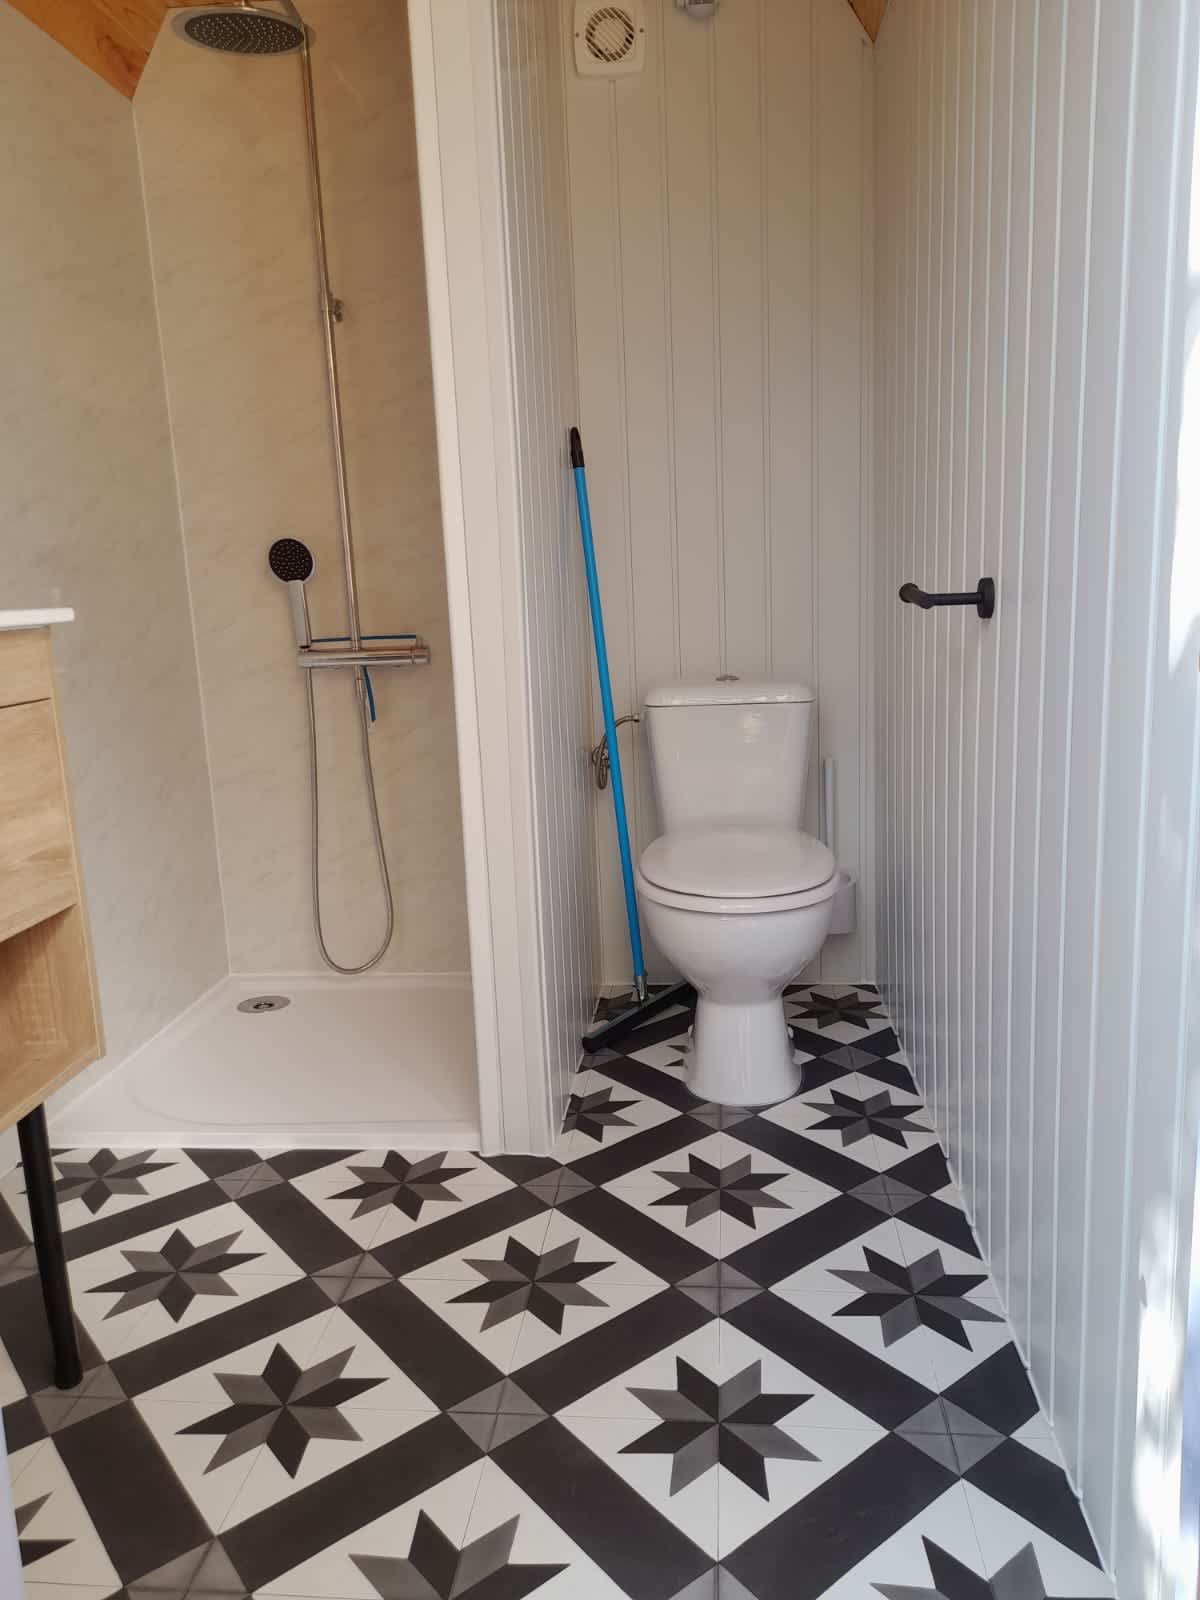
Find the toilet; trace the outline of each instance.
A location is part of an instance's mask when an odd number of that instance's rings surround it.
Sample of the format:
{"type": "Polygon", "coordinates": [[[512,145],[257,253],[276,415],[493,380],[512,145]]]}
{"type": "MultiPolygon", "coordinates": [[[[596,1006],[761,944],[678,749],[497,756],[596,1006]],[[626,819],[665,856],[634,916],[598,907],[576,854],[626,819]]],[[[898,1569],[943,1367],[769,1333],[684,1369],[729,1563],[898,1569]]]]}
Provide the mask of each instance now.
{"type": "Polygon", "coordinates": [[[706,1102],[758,1107],[785,1099],[801,1087],[783,1008],[783,990],[818,953],[828,933],[838,881],[837,863],[827,846],[801,830],[814,696],[800,684],[725,678],[708,682],[673,682],[654,687],[645,698],[643,720],[649,744],[662,833],[642,853],[635,878],[642,917],[661,951],[696,989],[698,999],[687,1086],[706,1102]]]}

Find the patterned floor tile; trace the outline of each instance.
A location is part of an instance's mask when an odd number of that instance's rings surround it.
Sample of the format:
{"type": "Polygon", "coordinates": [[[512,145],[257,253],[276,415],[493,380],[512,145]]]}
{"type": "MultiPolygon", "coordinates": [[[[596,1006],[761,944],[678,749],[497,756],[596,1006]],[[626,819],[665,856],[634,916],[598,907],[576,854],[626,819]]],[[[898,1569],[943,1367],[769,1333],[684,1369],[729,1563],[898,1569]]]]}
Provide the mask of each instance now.
{"type": "Polygon", "coordinates": [[[76,1391],[54,1389],[19,1173],[0,1184],[0,1390],[32,1600],[256,1600],[807,1600],[1100,1600],[1111,1593],[897,1038],[871,985],[798,985],[785,999],[803,1084],[795,1098],[760,1112],[703,1103],[687,1087],[690,1010],[663,1012],[588,1060],[572,1086],[571,1125],[549,1157],[446,1152],[235,1150],[58,1152],[55,1158],[86,1372],[76,1391]]]}
{"type": "Polygon", "coordinates": [[[574,1440],[577,1450],[593,1458],[607,1483],[616,1482],[634,1493],[646,1509],[642,1515],[655,1527],[665,1523],[715,1562],[719,1554],[718,1474],[714,1462],[693,1473],[686,1455],[684,1468],[678,1467],[679,1453],[671,1450],[675,1435],[663,1434],[671,1426],[647,1406],[639,1419],[622,1416],[599,1418],[563,1417],[562,1424],[574,1440]]]}
{"type": "Polygon", "coordinates": [[[436,1595],[437,1600],[450,1600],[456,1561],[446,1559],[450,1549],[462,1551],[483,1472],[484,1461],[478,1460],[399,1505],[385,1515],[358,1528],[305,1561],[291,1565],[277,1577],[259,1585],[258,1593],[264,1598],[294,1600],[347,1600],[351,1597],[372,1596],[382,1600],[391,1593],[436,1595]],[[427,1553],[434,1555],[434,1576],[424,1590],[412,1581],[414,1568],[400,1566],[397,1583],[392,1583],[396,1564],[409,1562],[416,1544],[417,1572],[427,1564],[427,1553]]]}
{"type": "Polygon", "coordinates": [[[831,1330],[835,1337],[864,1351],[876,1361],[909,1377],[932,1393],[937,1392],[938,1382],[930,1338],[921,1336],[922,1329],[891,1340],[885,1335],[880,1318],[843,1314],[858,1298],[852,1290],[840,1295],[807,1291],[776,1289],[771,1293],[811,1322],[831,1330]]]}
{"type": "Polygon", "coordinates": [[[472,1155],[442,1152],[398,1152],[376,1151],[354,1155],[295,1180],[294,1187],[318,1204],[359,1247],[366,1250],[434,1223],[512,1187],[510,1180],[472,1155]]]}
{"type": "Polygon", "coordinates": [[[652,1424],[655,1413],[642,1397],[643,1393],[667,1391],[676,1385],[681,1366],[719,1377],[721,1372],[721,1330],[715,1318],[681,1338],[652,1351],[641,1360],[626,1367],[619,1376],[597,1386],[586,1385],[578,1398],[562,1406],[557,1413],[563,1419],[600,1419],[620,1417],[652,1424]]]}
{"type": "Polygon", "coordinates": [[[734,1132],[714,1132],[663,1158],[628,1171],[606,1184],[608,1192],[631,1199],[648,1219],[689,1239],[695,1246],[713,1256],[723,1256],[813,1210],[837,1191],[744,1143],[734,1132]]]}
{"type": "Polygon", "coordinates": [[[1037,1523],[1011,1509],[993,1494],[987,1493],[969,1481],[963,1486],[989,1577],[1008,1567],[1014,1585],[1017,1573],[1027,1588],[1015,1591],[1037,1596],[1039,1580],[1048,1596],[1068,1595],[1077,1600],[1111,1595],[1111,1587],[1101,1567],[1078,1506],[1072,1500],[1036,1507],[1037,1523]]]}
{"type": "MultiPolygon", "coordinates": [[[[622,1600],[628,1591],[620,1586],[492,1460],[484,1466],[458,1566],[461,1573],[466,1552],[472,1552],[472,1569],[480,1572],[480,1585],[488,1580],[514,1600],[535,1592],[539,1600],[622,1600]]],[[[654,1551],[646,1548],[640,1553],[648,1571],[652,1568],[654,1551]]],[[[602,1558],[607,1555],[607,1539],[602,1535],[596,1542],[602,1558]]]]}
{"type": "MultiPolygon", "coordinates": [[[[52,1157],[60,1215],[65,1229],[101,1217],[108,1218],[139,1206],[147,1200],[162,1198],[207,1181],[207,1175],[184,1152],[177,1150],[116,1151],[106,1148],[55,1150],[52,1157]]],[[[23,1175],[18,1168],[0,1181],[0,1190],[25,1225],[28,1221],[23,1175]]]]}
{"type": "Polygon", "coordinates": [[[27,1579],[24,1588],[24,1600],[112,1600],[118,1591],[109,1585],[70,1585],[54,1583],[43,1583],[27,1579]]]}
{"type": "MultiPolygon", "coordinates": [[[[818,1552],[812,1585],[800,1592],[828,1600],[921,1600],[930,1595],[952,1600],[957,1591],[940,1585],[948,1572],[982,1574],[983,1559],[962,1488],[952,1486],[893,1530],[898,1517],[887,1515],[887,1506],[865,1502],[856,1518],[851,1547],[845,1554],[829,1550],[819,1528],[809,1526],[818,1552]],[[827,1578],[828,1587],[815,1587],[827,1578]]],[[[782,1600],[787,1590],[768,1575],[752,1590],[760,1600],[782,1600]]],[[[754,1579],[760,1569],[744,1559],[740,1566],[735,1556],[732,1566],[754,1579]]],[[[972,1600],[981,1593],[977,1584],[958,1591],[972,1600]]],[[[810,1530],[797,1522],[790,1531],[800,1534],[810,1530]]],[[[1034,1600],[1034,1593],[1017,1590],[1022,1600],[1034,1600]]],[[[880,1485],[888,1501],[899,1501],[899,1495],[888,1496],[880,1485]]],[[[769,1559],[769,1547],[761,1555],[769,1559]]]]}
{"type": "Polygon", "coordinates": [[[659,1125],[678,1113],[662,1101],[624,1086],[595,1068],[575,1080],[568,1102],[561,1139],[554,1152],[563,1163],[574,1162],[601,1147],[609,1148],[649,1128],[659,1125]]]}
{"type": "Polygon", "coordinates": [[[299,1278],[303,1272],[239,1206],[228,1202],[180,1222],[128,1237],[122,1242],[71,1262],[70,1273],[77,1314],[100,1351],[107,1357],[168,1332],[221,1314],[232,1300],[245,1300],[267,1292],[282,1280],[299,1278]],[[124,1319],[137,1317],[136,1326],[124,1319]]]}
{"type": "Polygon", "coordinates": [[[83,1501],[52,1441],[26,1452],[19,1452],[14,1461],[14,1500],[23,1574],[30,1581],[68,1585],[98,1583],[116,1587],[119,1580],[83,1501]]]}
{"type": "MultiPolygon", "coordinates": [[[[489,1231],[461,1247],[453,1249],[402,1275],[407,1280],[441,1280],[473,1285],[489,1276],[479,1264],[506,1260],[506,1256],[512,1256],[515,1262],[523,1262],[529,1257],[541,1257],[554,1213],[546,1209],[517,1224],[498,1232],[489,1231]]],[[[491,1281],[502,1281],[503,1275],[498,1268],[491,1281]]],[[[519,1266],[511,1265],[512,1273],[519,1273],[519,1266]]]]}

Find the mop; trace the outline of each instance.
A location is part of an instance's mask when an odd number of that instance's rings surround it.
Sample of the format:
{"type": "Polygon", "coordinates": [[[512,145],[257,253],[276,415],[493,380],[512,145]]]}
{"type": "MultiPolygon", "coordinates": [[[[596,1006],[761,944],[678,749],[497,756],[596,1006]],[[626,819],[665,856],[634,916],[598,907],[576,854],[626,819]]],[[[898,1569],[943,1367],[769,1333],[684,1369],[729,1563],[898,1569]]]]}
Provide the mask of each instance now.
{"type": "Polygon", "coordinates": [[[601,604],[583,449],[579,428],[570,429],[570,453],[574,475],[593,639],[611,778],[611,786],[633,970],[635,1005],[615,1017],[604,1021],[584,1034],[582,1044],[589,1052],[605,1048],[659,1012],[674,1006],[690,1004],[695,992],[686,981],[649,995],[635,886],[621,764],[601,604]]]}

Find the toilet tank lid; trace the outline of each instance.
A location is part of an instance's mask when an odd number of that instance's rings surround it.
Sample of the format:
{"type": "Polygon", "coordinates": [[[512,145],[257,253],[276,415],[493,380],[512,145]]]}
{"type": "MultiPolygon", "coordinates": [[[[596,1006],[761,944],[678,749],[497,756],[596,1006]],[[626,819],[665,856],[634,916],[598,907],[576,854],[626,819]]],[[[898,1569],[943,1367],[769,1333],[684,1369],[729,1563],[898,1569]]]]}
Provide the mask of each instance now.
{"type": "Polygon", "coordinates": [[[708,680],[666,681],[653,686],[645,693],[644,702],[647,707],[673,707],[727,705],[810,703],[815,699],[812,689],[798,682],[772,681],[751,678],[728,677],[708,680]]]}
{"type": "Polygon", "coordinates": [[[829,882],[838,871],[834,856],[822,842],[795,829],[726,827],[673,831],[652,842],[641,855],[640,868],[648,882],[675,893],[718,899],[754,899],[789,895],[817,888],[829,882]]]}

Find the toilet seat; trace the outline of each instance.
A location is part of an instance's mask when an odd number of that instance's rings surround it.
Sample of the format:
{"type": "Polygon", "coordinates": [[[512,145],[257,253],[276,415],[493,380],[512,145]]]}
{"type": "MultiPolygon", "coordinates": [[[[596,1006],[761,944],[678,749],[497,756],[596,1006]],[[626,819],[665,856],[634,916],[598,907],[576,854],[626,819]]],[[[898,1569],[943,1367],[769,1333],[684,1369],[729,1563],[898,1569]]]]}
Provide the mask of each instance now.
{"type": "Polygon", "coordinates": [[[642,854],[638,872],[638,890],[655,904],[715,914],[755,914],[798,909],[831,900],[837,889],[837,865],[831,852],[818,839],[794,829],[729,827],[673,831],[652,842],[642,854]]]}

